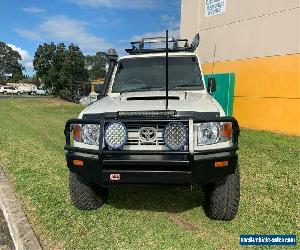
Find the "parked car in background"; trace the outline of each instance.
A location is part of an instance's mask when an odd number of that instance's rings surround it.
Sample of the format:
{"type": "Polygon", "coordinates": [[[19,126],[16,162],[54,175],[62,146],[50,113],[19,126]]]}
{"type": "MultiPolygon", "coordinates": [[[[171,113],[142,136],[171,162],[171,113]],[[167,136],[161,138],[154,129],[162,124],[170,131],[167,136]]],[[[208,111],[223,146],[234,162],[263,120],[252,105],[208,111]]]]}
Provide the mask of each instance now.
{"type": "Polygon", "coordinates": [[[8,94],[15,94],[20,95],[24,92],[22,90],[18,89],[13,86],[4,86],[0,88],[0,93],[5,95],[8,94]]]}
{"type": "Polygon", "coordinates": [[[21,89],[22,93],[25,93],[29,95],[33,95],[37,94],[37,90],[38,90],[36,86],[20,86],[19,89],[20,91],[21,89]]]}
{"type": "Polygon", "coordinates": [[[37,93],[38,88],[35,86],[34,85],[31,89],[31,91],[27,94],[32,95],[36,95],[37,93]]]}
{"type": "Polygon", "coordinates": [[[47,91],[42,88],[37,88],[36,93],[38,95],[46,95],[47,93],[47,91]]]}

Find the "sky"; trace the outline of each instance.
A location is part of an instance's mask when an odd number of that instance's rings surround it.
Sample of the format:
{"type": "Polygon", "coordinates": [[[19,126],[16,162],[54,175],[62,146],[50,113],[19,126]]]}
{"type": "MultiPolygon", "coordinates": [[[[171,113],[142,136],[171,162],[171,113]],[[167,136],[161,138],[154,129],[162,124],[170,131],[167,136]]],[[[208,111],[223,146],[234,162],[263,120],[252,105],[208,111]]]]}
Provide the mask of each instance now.
{"type": "Polygon", "coordinates": [[[130,42],[144,37],[158,36],[164,34],[165,29],[169,29],[172,36],[179,37],[180,13],[180,5],[181,0],[50,0],[0,0],[0,40],[6,43],[13,49],[18,51],[22,57],[21,63],[25,68],[24,74],[34,75],[32,63],[35,52],[39,44],[54,42],[56,43],[63,42],[67,45],[71,43],[77,44],[85,54],[93,54],[98,51],[102,51],[106,52],[111,47],[116,48],[120,56],[125,54],[124,49],[128,47],[130,42]]]}

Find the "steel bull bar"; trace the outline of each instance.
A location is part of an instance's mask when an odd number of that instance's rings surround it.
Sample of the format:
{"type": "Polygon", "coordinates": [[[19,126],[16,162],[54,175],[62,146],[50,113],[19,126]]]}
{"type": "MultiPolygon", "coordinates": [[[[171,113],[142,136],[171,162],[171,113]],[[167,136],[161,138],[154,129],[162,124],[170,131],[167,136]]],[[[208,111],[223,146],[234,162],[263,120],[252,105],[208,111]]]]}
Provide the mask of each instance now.
{"type": "Polygon", "coordinates": [[[221,117],[216,113],[186,112],[169,112],[168,115],[161,116],[155,111],[157,116],[144,116],[140,115],[135,112],[133,116],[116,113],[110,113],[86,115],[81,119],[71,119],[67,121],[64,132],[66,141],[65,150],[67,165],[70,170],[101,186],[105,187],[117,185],[180,185],[203,184],[216,180],[234,172],[237,165],[238,159],[237,153],[238,147],[239,126],[237,120],[232,117],[221,117]],[[188,150],[184,151],[177,151],[165,150],[161,151],[153,150],[109,150],[104,141],[104,130],[107,124],[114,121],[119,121],[124,123],[163,122],[180,121],[188,125],[189,133],[188,150]],[[193,124],[203,122],[232,122],[233,142],[231,147],[198,151],[194,151],[193,124]],[[96,124],[100,125],[99,146],[95,149],[76,147],[71,143],[71,134],[74,124],[96,124]]]}

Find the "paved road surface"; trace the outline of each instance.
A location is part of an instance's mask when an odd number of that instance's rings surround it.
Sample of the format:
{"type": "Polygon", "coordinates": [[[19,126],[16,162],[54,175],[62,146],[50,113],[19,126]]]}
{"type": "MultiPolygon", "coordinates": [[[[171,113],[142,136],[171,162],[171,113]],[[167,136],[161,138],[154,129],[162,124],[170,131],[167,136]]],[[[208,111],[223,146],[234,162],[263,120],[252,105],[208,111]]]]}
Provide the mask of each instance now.
{"type": "Polygon", "coordinates": [[[3,250],[10,250],[14,249],[13,243],[9,233],[9,230],[6,224],[6,223],[5,219],[1,210],[0,211],[0,249],[3,250]]]}
{"type": "MultiPolygon", "coordinates": [[[[13,98],[51,98],[51,96],[35,95],[13,95],[13,98]]],[[[0,94],[0,99],[10,99],[8,98],[12,99],[12,95],[8,94],[9,95],[4,95],[0,94]]]]}

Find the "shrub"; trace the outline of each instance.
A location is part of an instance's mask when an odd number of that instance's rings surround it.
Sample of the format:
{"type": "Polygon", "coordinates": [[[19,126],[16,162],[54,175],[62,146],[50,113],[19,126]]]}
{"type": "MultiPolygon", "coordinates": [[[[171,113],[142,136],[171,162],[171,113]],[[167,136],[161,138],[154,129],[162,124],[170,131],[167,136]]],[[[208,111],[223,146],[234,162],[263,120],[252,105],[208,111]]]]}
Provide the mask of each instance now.
{"type": "Polygon", "coordinates": [[[59,97],[67,101],[73,102],[74,99],[72,93],[69,89],[62,89],[64,90],[60,90],[59,93],[59,97]]]}

